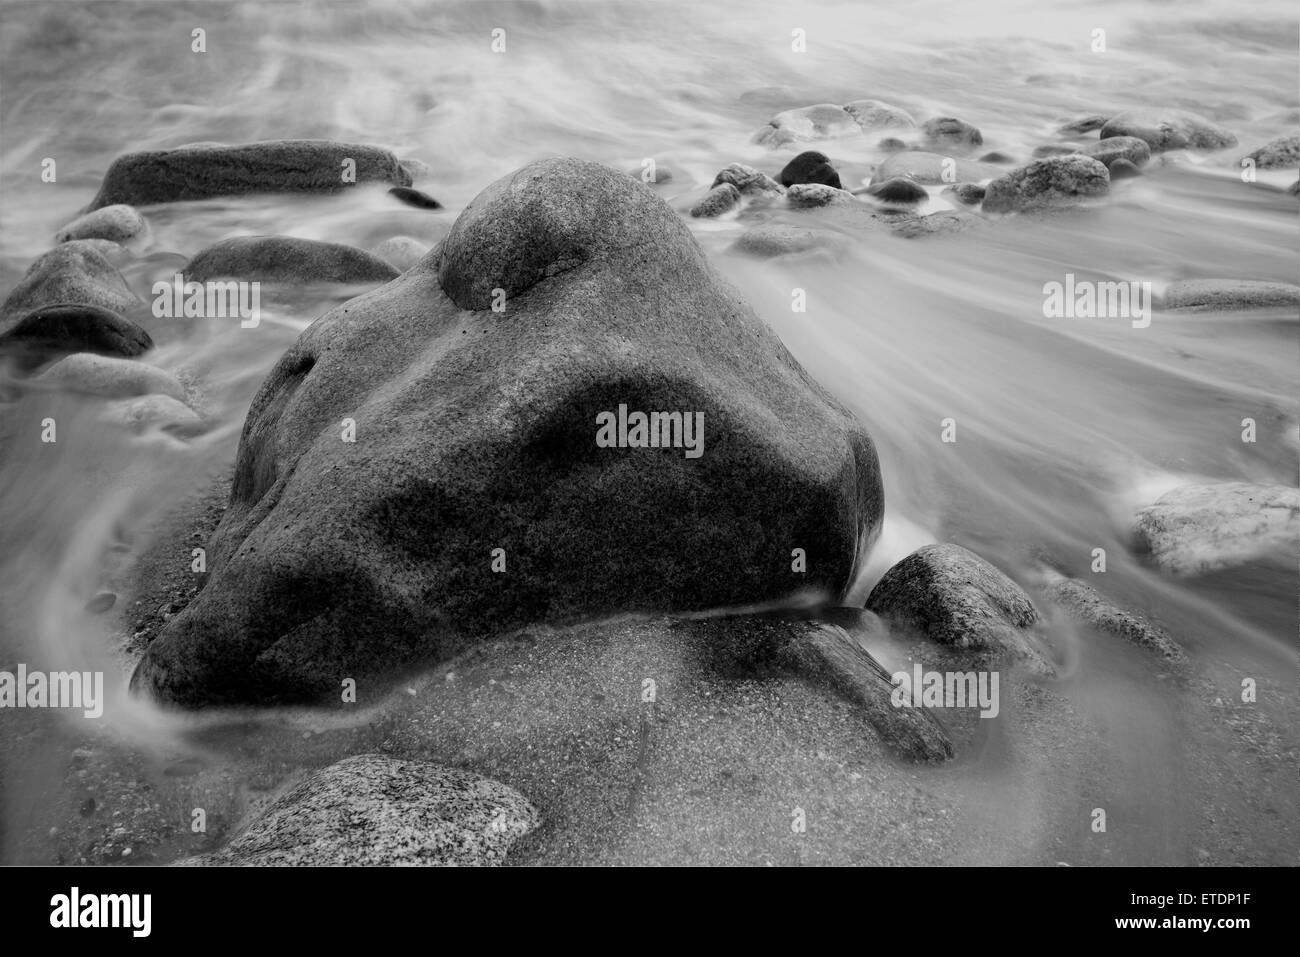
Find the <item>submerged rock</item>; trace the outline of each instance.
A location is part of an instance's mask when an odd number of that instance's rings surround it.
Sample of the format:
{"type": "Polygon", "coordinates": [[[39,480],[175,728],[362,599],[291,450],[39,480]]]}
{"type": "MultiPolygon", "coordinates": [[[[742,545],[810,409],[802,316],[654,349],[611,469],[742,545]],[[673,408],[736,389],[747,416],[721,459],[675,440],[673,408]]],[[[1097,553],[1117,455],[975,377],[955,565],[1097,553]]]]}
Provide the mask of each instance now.
{"type": "Polygon", "coordinates": [[[781,171],[778,177],[780,185],[787,188],[795,185],[808,184],[821,184],[841,189],[842,185],[838,173],[824,154],[817,151],[805,151],[792,159],[781,171]]]}
{"type": "Polygon", "coordinates": [[[890,128],[911,128],[916,126],[915,120],[905,110],[881,101],[872,99],[862,99],[845,104],[843,108],[863,131],[890,128]]]}
{"type": "Polygon", "coordinates": [[[933,151],[948,151],[952,150],[969,151],[983,144],[982,134],[977,128],[954,117],[938,117],[929,120],[922,125],[923,144],[926,149],[933,151]]]}
{"type": "Polygon", "coordinates": [[[74,240],[101,239],[118,243],[125,243],[145,234],[148,228],[144,217],[130,205],[116,204],[98,209],[75,219],[56,234],[56,242],[62,243],[74,240]]]}
{"type": "Polygon", "coordinates": [[[880,202],[893,205],[915,205],[928,199],[928,192],[913,180],[901,176],[870,184],[865,192],[880,202]]]}
{"type": "Polygon", "coordinates": [[[950,195],[965,205],[976,205],[982,202],[986,193],[985,187],[971,183],[960,183],[942,190],[941,195],[950,195]]]}
{"type": "Polygon", "coordinates": [[[1108,117],[1100,114],[1094,114],[1074,121],[1061,127],[1058,131],[1062,136],[1076,136],[1101,129],[1107,121],[1108,117]]]}
{"type": "Polygon", "coordinates": [[[183,271],[188,281],[202,282],[222,278],[292,283],[328,282],[347,283],[382,283],[398,277],[399,271],[387,262],[365,251],[344,245],[283,236],[252,236],[227,239],[210,246],[193,257],[183,271]]]}
{"type": "Polygon", "coordinates": [[[1045,591],[1049,599],[1079,622],[1149,650],[1172,663],[1186,661],[1186,656],[1182,649],[1164,629],[1139,616],[1134,615],[1115,606],[1091,586],[1078,580],[1062,577],[1048,584],[1045,591]]]}
{"type": "Polygon", "coordinates": [[[420,261],[429,251],[431,247],[409,236],[395,236],[385,240],[373,249],[374,255],[390,264],[400,272],[404,272],[420,261]]]}
{"type": "Polygon", "coordinates": [[[858,133],[862,130],[852,115],[842,108],[833,104],[824,103],[781,112],[772,117],[768,124],[755,135],[754,142],[776,148],[791,143],[824,140],[858,133]]]}
{"type": "Polygon", "coordinates": [[[1004,170],[997,166],[952,157],[930,152],[909,150],[892,155],[881,164],[874,175],[878,179],[885,180],[898,176],[905,176],[923,184],[932,185],[984,180],[1002,175],[1004,170]]]}
{"type": "Polygon", "coordinates": [[[989,183],[982,208],[988,212],[1032,211],[1050,207],[1068,206],[1106,195],[1109,191],[1110,179],[1106,168],[1100,161],[1078,154],[1035,161],[989,183]]]}
{"type": "Polygon", "coordinates": [[[733,245],[734,250],[762,258],[772,258],[777,256],[802,253],[820,249],[834,249],[841,245],[841,237],[827,231],[803,228],[780,224],[764,224],[747,229],[733,245]]]}
{"type": "Polygon", "coordinates": [[[1279,282],[1231,279],[1179,280],[1168,285],[1157,302],[1161,309],[1192,312],[1215,311],[1230,311],[1265,308],[1294,308],[1300,305],[1300,286],[1279,282]]]}
{"type": "Polygon", "coordinates": [[[1105,139],[1118,136],[1130,136],[1145,140],[1153,153],[1185,148],[1207,150],[1227,148],[1238,144],[1233,134],[1197,114],[1185,110],[1156,108],[1127,111],[1112,117],[1100,128],[1100,139],[1105,139]]]}
{"type": "Polygon", "coordinates": [[[46,357],[81,352],[131,357],[139,355],[153,347],[152,339],[146,331],[135,323],[110,310],[88,304],[56,304],[37,308],[0,335],[0,351],[18,350],[32,356],[46,357]]]}
{"type": "Polygon", "coordinates": [[[1109,168],[1116,160],[1123,159],[1139,168],[1150,160],[1151,149],[1145,140],[1130,136],[1112,136],[1082,148],[1079,152],[1098,160],[1109,168]]]}
{"type": "Polygon", "coordinates": [[[715,186],[697,203],[690,209],[690,216],[698,218],[712,218],[723,214],[739,205],[741,198],[740,191],[728,181],[715,186]]]}
{"type": "Polygon", "coordinates": [[[1149,554],[1158,567],[1175,576],[1192,576],[1228,568],[1273,555],[1288,556],[1294,565],[1300,540],[1300,489],[1284,486],[1224,483],[1211,485],[1188,485],[1173,489],[1137,513],[1134,530],[1138,550],[1149,554]]]}
{"type": "Polygon", "coordinates": [[[76,392],[116,398],[156,394],[184,400],[185,389],[174,376],[162,369],[143,362],[86,353],[77,353],[60,359],[35,378],[34,382],[76,392]]]}
{"type": "Polygon", "coordinates": [[[872,590],[865,607],[895,626],[910,629],[937,643],[974,652],[988,661],[1006,655],[1025,660],[1036,672],[1051,674],[1054,670],[1038,646],[1038,640],[1031,629],[1042,620],[1028,595],[1001,571],[970,551],[954,544],[936,544],[923,547],[892,566],[872,590]]]}
{"type": "Polygon", "coordinates": [[[88,212],[119,203],[137,206],[264,192],[336,192],[360,183],[375,181],[410,187],[413,178],[391,152],[373,147],[320,140],[282,140],[235,146],[199,146],[131,153],[117,158],[110,166],[88,212]]]}
{"type": "Polygon", "coordinates": [[[1108,165],[1109,174],[1112,182],[1119,180],[1135,178],[1143,175],[1140,169],[1133,163],[1128,160],[1122,158],[1118,158],[1111,161],[1108,165]]]}
{"type": "Polygon", "coordinates": [[[1294,168],[1300,165],[1300,134],[1276,139],[1253,151],[1247,157],[1260,169],[1294,168]]]}
{"type": "Polygon", "coordinates": [[[0,333],[5,332],[12,324],[40,307],[73,304],[94,306],[129,317],[137,314],[145,308],[144,303],[131,291],[121,273],[97,246],[99,240],[73,240],[57,246],[36,259],[0,306],[0,333]]]}
{"type": "Polygon", "coordinates": [[[684,222],[646,186],[598,165],[558,158],[535,163],[487,187],[458,218],[440,251],[382,288],[327,312],[280,359],[252,403],[240,446],[230,504],[210,545],[208,584],[151,644],[132,679],[134,688],[177,703],[335,699],[343,676],[374,685],[414,666],[443,660],[465,645],[510,626],[616,612],[703,609],[773,601],[809,589],[834,597],[843,593],[879,527],[883,497],[874,446],[852,416],[815,383],[708,263],[684,222]],[[792,573],[793,549],[800,549],[807,570],[792,573]]]}
{"type": "Polygon", "coordinates": [[[985,221],[978,217],[962,211],[946,210],[908,219],[894,225],[892,229],[893,234],[901,238],[910,239],[961,232],[983,225],[985,221]]]}
{"type": "Polygon", "coordinates": [[[374,754],[350,757],[310,774],[254,817],[220,852],[178,862],[185,865],[304,866],[493,865],[502,864],[513,843],[539,826],[541,816],[528,800],[513,788],[467,771],[374,754]]]}
{"type": "Polygon", "coordinates": [[[433,197],[419,190],[404,186],[390,187],[388,193],[406,205],[416,208],[434,210],[441,209],[442,205],[433,197]]]}

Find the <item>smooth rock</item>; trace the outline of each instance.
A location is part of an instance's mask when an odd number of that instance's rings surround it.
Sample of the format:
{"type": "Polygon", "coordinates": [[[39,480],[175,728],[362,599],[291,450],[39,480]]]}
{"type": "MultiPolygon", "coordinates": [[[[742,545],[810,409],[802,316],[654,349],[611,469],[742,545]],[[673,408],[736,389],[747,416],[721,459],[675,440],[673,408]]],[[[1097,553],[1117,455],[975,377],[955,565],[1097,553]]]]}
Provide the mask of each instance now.
{"type": "Polygon", "coordinates": [[[389,189],[388,193],[405,204],[414,208],[433,210],[442,209],[442,204],[426,193],[406,186],[396,186],[389,189]]]}
{"type": "Polygon", "coordinates": [[[1046,596],[1075,620],[1099,631],[1107,633],[1149,650],[1172,663],[1185,661],[1187,656],[1166,630],[1139,616],[1134,615],[1115,606],[1091,586],[1079,580],[1062,577],[1048,584],[1045,589],[1046,596]]]}
{"type": "Polygon", "coordinates": [[[952,157],[930,152],[910,150],[894,154],[884,161],[876,171],[875,178],[885,180],[898,176],[905,176],[925,185],[950,184],[956,182],[985,180],[1002,175],[1005,171],[997,166],[952,157]]]}
{"type": "Polygon", "coordinates": [[[1071,155],[1080,152],[1082,147],[1072,145],[1050,144],[1045,144],[1037,147],[1032,151],[1031,156],[1034,158],[1045,158],[1049,157],[1071,155]]]}
{"type": "Polygon", "coordinates": [[[1119,180],[1139,177],[1143,175],[1141,170],[1133,163],[1126,159],[1119,158],[1111,161],[1108,168],[1112,182],[1119,180]]]}
{"type": "Polygon", "coordinates": [[[233,279],[291,283],[332,282],[343,283],[383,283],[399,276],[399,271],[387,262],[363,250],[344,245],[283,236],[248,236],[223,240],[205,249],[193,257],[183,271],[187,281],[204,282],[216,279],[233,279]]]}
{"type": "Polygon", "coordinates": [[[866,194],[883,203],[894,205],[914,205],[928,200],[928,193],[923,187],[910,178],[899,176],[878,182],[874,182],[865,190],[866,194]]]}
{"type": "Polygon", "coordinates": [[[986,191],[985,187],[972,183],[960,183],[946,188],[940,194],[944,196],[952,196],[965,205],[977,205],[983,201],[986,191]]]}
{"type": "Polygon", "coordinates": [[[54,304],[40,307],[25,316],[0,336],[0,352],[16,349],[32,355],[49,356],[82,352],[132,357],[137,356],[153,347],[153,341],[144,329],[113,311],[98,306],[83,304],[54,304]]]}
{"type": "Polygon", "coordinates": [[[1104,196],[1109,192],[1110,178],[1105,165],[1089,156],[1075,155],[1038,160],[998,178],[988,184],[983,205],[985,212],[1028,211],[1074,205],[1086,200],[1104,196]]]}
{"type": "Polygon", "coordinates": [[[1158,300],[1158,306],[1163,309],[1194,312],[1209,311],[1228,311],[1269,308],[1295,308],[1300,305],[1300,286],[1279,282],[1231,279],[1199,279],[1174,281],[1168,285],[1158,300]]]}
{"type": "Polygon", "coordinates": [[[320,140],[282,140],[227,147],[196,147],[137,152],[120,156],[110,166],[88,212],[119,203],[137,206],[265,192],[336,192],[361,183],[376,181],[410,187],[413,178],[391,152],[373,147],[320,140]],[[343,178],[355,166],[355,178],[343,178]]]}
{"type": "Polygon", "coordinates": [[[101,420],[132,430],[140,430],[151,426],[182,432],[194,430],[203,423],[201,417],[182,402],[168,395],[153,394],[118,400],[107,405],[101,415],[101,420]]]}
{"type": "Polygon", "coordinates": [[[1040,649],[1032,628],[1042,620],[1032,601],[1022,588],[988,562],[966,549],[952,544],[936,544],[923,547],[892,566],[874,587],[865,606],[895,627],[910,629],[939,644],[972,651],[980,658],[989,662],[1006,655],[1025,660],[1035,672],[1051,674],[1054,670],[1040,649]]]}
{"type": "Polygon", "coordinates": [[[62,243],[74,240],[100,239],[118,243],[128,242],[146,233],[147,224],[143,216],[131,206],[123,204],[114,204],[96,210],[76,218],[56,234],[56,242],[62,243]]]}
{"type": "Polygon", "coordinates": [[[916,122],[909,113],[902,109],[875,99],[862,99],[845,104],[843,108],[863,131],[890,128],[912,128],[916,126],[916,122]]]}
{"type": "Polygon", "coordinates": [[[690,210],[690,216],[698,218],[712,218],[723,214],[734,208],[740,203],[741,197],[740,191],[730,183],[725,182],[711,188],[709,192],[697,203],[690,210]]]}
{"type": "Polygon", "coordinates": [[[993,151],[983,155],[978,158],[979,162],[1003,165],[1009,165],[1015,162],[1013,157],[1005,153],[998,151],[993,151]]]}
{"type": "Polygon", "coordinates": [[[1253,161],[1256,168],[1263,169],[1295,168],[1300,165],[1300,136],[1293,135],[1273,140],[1250,153],[1247,158],[1253,161]]]}
{"type": "Polygon", "coordinates": [[[772,258],[777,256],[802,253],[820,249],[834,249],[841,245],[840,238],[835,234],[824,231],[797,227],[781,224],[763,224],[746,230],[732,246],[736,251],[762,258],[772,258]]]}
{"type": "Polygon", "coordinates": [[[1101,129],[1107,121],[1109,117],[1099,114],[1095,114],[1090,116],[1084,117],[1063,126],[1058,130],[1059,134],[1066,136],[1075,136],[1101,129]]]}
{"type": "Polygon", "coordinates": [[[983,144],[982,134],[979,129],[954,117],[937,117],[927,121],[922,125],[923,145],[929,151],[942,152],[955,150],[968,151],[983,144]]]}
{"type": "Polygon", "coordinates": [[[1300,489],[1286,486],[1224,483],[1211,485],[1188,485],[1173,489],[1137,513],[1134,529],[1136,548],[1148,554],[1163,571],[1176,576],[1195,576],[1274,555],[1288,555],[1294,565],[1300,533],[1300,489]]]}
{"type": "Polygon", "coordinates": [[[905,150],[908,148],[906,143],[900,139],[893,137],[887,137],[878,142],[877,147],[883,151],[890,152],[896,152],[905,150]]]}
{"type": "Polygon", "coordinates": [[[1145,140],[1130,136],[1113,136],[1088,145],[1077,151],[1101,162],[1109,168],[1117,159],[1124,159],[1135,166],[1140,167],[1148,162],[1151,157],[1151,149],[1145,140]]]}
{"type": "Polygon", "coordinates": [[[115,398],[156,394],[184,400],[185,389],[174,376],[164,370],[140,361],[83,353],[77,353],[60,359],[39,375],[32,381],[70,391],[115,398]]]}
{"type": "Polygon", "coordinates": [[[892,227],[893,234],[901,238],[910,239],[961,232],[984,225],[984,220],[965,212],[950,210],[946,210],[908,219],[898,223],[892,227]]]}
{"type": "Polygon", "coordinates": [[[1110,118],[1100,129],[1100,138],[1105,139],[1117,136],[1133,136],[1146,141],[1153,153],[1185,148],[1207,150],[1226,148],[1237,145],[1237,139],[1233,134],[1199,115],[1186,110],[1157,108],[1126,111],[1110,118]]]}
{"type": "Polygon", "coordinates": [[[855,202],[850,194],[842,189],[820,184],[798,184],[788,188],[786,195],[789,206],[797,208],[813,208],[855,202]]]}
{"type": "Polygon", "coordinates": [[[514,842],[539,826],[542,818],[530,802],[515,789],[468,771],[376,754],[353,756],[311,773],[262,811],[219,852],[177,863],[188,865],[291,866],[295,867],[429,865],[458,866],[502,864],[514,842]]]}
{"type": "Polygon", "coordinates": [[[42,306],[76,304],[95,306],[130,317],[143,311],[146,305],[131,291],[121,273],[97,246],[100,240],[74,240],[56,246],[36,259],[0,306],[0,333],[7,331],[11,324],[42,306]]]}
{"type": "Polygon", "coordinates": [[[792,143],[823,140],[861,133],[861,128],[852,115],[834,104],[824,103],[780,112],[770,119],[767,125],[754,136],[754,142],[771,147],[777,147],[792,143]]]}
{"type": "Polygon", "coordinates": [[[373,249],[374,255],[390,264],[401,273],[412,267],[427,255],[431,247],[409,236],[395,236],[385,240],[373,249]]]}
{"type": "Polygon", "coordinates": [[[252,402],[239,450],[231,501],[209,546],[207,585],[149,646],[132,680],[133,688],[179,704],[337,699],[345,675],[372,687],[520,624],[638,611],[690,611],[774,601],[811,589],[834,600],[846,590],[879,527],[883,498],[874,446],[852,416],[815,383],[710,265],[684,222],[651,189],[616,171],[572,159],[534,163],[490,185],[461,213],[440,251],[384,287],[340,305],[315,321],[280,359],[252,402]],[[703,416],[703,445],[666,448],[597,445],[598,423],[621,406],[629,412],[680,412],[703,416]],[[807,572],[790,571],[794,547],[807,554],[807,572]],[[344,418],[355,423],[355,442],[344,441],[344,418]]]}
{"type": "Polygon", "coordinates": [[[735,187],[742,195],[759,197],[768,196],[773,197],[783,195],[785,191],[782,184],[752,167],[738,163],[732,163],[718,173],[712,184],[712,188],[728,183],[735,187]]]}
{"type": "Polygon", "coordinates": [[[777,178],[780,186],[787,188],[795,185],[808,184],[820,184],[842,189],[842,184],[837,171],[832,167],[828,158],[824,154],[817,151],[805,151],[792,159],[781,171],[777,178]]]}

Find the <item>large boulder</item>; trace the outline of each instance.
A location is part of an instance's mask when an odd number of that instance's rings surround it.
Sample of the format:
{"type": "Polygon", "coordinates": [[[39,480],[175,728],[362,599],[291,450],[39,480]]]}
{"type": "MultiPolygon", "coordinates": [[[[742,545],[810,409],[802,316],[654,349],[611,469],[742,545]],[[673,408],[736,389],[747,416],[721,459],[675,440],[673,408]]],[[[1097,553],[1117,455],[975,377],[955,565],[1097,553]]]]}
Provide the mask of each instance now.
{"type": "Polygon", "coordinates": [[[539,826],[540,814],[521,793],[505,785],[466,771],[376,754],[353,756],[311,773],[261,812],[218,852],[178,862],[185,865],[296,866],[500,865],[513,843],[539,826]]]}
{"type": "Polygon", "coordinates": [[[116,204],[138,206],[264,192],[335,192],[363,182],[376,181],[406,187],[411,185],[412,177],[392,153],[375,147],[315,140],[281,140],[234,146],[195,145],[167,150],[142,151],[121,156],[110,165],[99,190],[85,212],[116,204]]]}
{"type": "Polygon", "coordinates": [[[1076,205],[1086,200],[1102,197],[1109,193],[1110,179],[1106,166],[1098,160],[1079,154],[1039,160],[1012,171],[988,184],[983,204],[985,212],[1009,212],[1032,211],[1076,205]]]}
{"type": "Polygon", "coordinates": [[[1287,556],[1294,566],[1300,542],[1300,488],[1242,483],[1223,483],[1210,485],[1186,485],[1171,490],[1137,513],[1134,529],[1136,543],[1162,570],[1177,576],[1193,576],[1232,567],[1271,556],[1287,556]]]}
{"type": "Polygon", "coordinates": [[[610,169],[573,159],[535,162],[489,186],[463,211],[441,248],[395,281],[322,315],[278,362],[252,403],[241,441],[230,504],[209,548],[209,579],[193,603],[152,643],[133,677],[133,687],[182,704],[336,698],[341,680],[381,681],[511,625],[624,611],[704,609],[775,601],[809,590],[831,599],[843,594],[877,533],[883,503],[873,442],[847,411],[819,387],[708,263],[684,223],[649,188],[610,169]],[[636,413],[658,412],[655,448],[636,413]]]}
{"type": "Polygon", "coordinates": [[[95,306],[130,317],[144,311],[145,305],[131,290],[120,272],[98,247],[98,240],[74,240],[59,245],[34,260],[20,281],[10,292],[0,307],[0,333],[6,332],[19,321],[38,308],[45,306],[73,304],[95,306]]]}
{"type": "Polygon", "coordinates": [[[1237,140],[1233,134],[1198,114],[1179,109],[1156,108],[1127,111],[1112,117],[1101,127],[1099,137],[1103,139],[1119,136],[1132,136],[1146,141],[1153,153],[1179,149],[1213,150],[1236,146],[1237,140]]]}
{"type": "Polygon", "coordinates": [[[340,244],[283,236],[247,236],[223,240],[201,251],[184,268],[186,280],[198,282],[227,278],[255,281],[294,283],[332,282],[353,284],[387,282],[400,274],[399,270],[388,262],[363,250],[340,244]]]}

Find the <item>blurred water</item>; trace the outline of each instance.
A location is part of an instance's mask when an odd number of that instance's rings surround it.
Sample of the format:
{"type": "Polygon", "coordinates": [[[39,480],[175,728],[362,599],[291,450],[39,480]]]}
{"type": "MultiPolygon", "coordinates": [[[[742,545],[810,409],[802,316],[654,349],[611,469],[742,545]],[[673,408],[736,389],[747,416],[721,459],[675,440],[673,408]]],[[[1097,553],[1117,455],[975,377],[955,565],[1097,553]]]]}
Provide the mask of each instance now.
{"type": "MultiPolygon", "coordinates": [[[[1158,316],[1146,330],[1117,319],[1044,319],[1042,285],[1065,276],[1167,282],[1184,277],[1230,277],[1297,281],[1296,202],[1264,186],[1288,186],[1296,172],[1260,173],[1261,187],[1240,182],[1235,157],[1300,125],[1297,12],[1286,0],[1230,8],[1215,2],[1001,3],[996,14],[955,0],[894,5],[758,1],[747,3],[7,3],[0,7],[0,288],[7,289],[94,193],[109,162],[124,151],[197,142],[319,137],[384,146],[433,167],[419,185],[448,207],[437,215],[397,207],[380,186],[322,198],[259,196],[151,209],[152,245],[121,268],[141,297],[196,251],[225,236],[273,232],[371,247],[392,234],[433,241],[485,184],[540,156],[573,155],[634,171],[649,157],[675,174],[663,197],[683,209],[727,162],[748,162],[774,174],[789,156],[751,144],[752,133],[777,109],[873,96],[924,116],[956,115],[982,128],[986,148],[1024,157],[1067,120],[1151,103],[1188,107],[1234,130],[1242,149],[1206,157],[1182,154],[1123,185],[1100,210],[929,241],[860,234],[841,258],[757,263],[726,252],[743,223],[692,221],[699,242],[812,374],[859,414],[879,444],[888,506],[885,533],[854,594],[860,599],[889,564],[926,541],[960,541],[1028,583],[1048,558],[1074,573],[1086,572],[1093,547],[1108,551],[1107,594],[1159,616],[1196,656],[1281,675],[1294,664],[1296,570],[1264,567],[1192,585],[1168,582],[1129,557],[1126,532],[1133,509],[1183,480],[1240,480],[1297,484],[1296,315],[1158,316]],[[1260,423],[1256,445],[1239,441],[1244,416],[1260,423]],[[57,160],[58,184],[40,183],[40,161],[57,160]],[[940,443],[940,420],[956,419],[958,442],[940,443]],[[807,290],[807,313],[791,312],[792,288],[807,290]],[[207,53],[190,52],[193,29],[206,29],[207,53]],[[807,52],[791,51],[791,30],[806,30],[807,52]],[[1090,50],[1095,28],[1106,30],[1107,52],[1090,50]],[[505,29],[506,52],[492,53],[492,30],[505,29]]],[[[134,536],[232,460],[247,403],[273,362],[329,301],[274,304],[258,329],[153,320],[154,361],[197,386],[214,429],[188,442],[158,432],[128,440],[98,424],[96,403],[60,395],[27,396],[6,411],[0,467],[0,666],[39,655],[48,667],[114,667],[102,620],[79,611],[99,587],[106,554],[132,554],[134,536]],[[75,457],[16,429],[48,407],[68,433],[85,436],[75,457]]],[[[852,189],[883,158],[872,135],[824,145],[852,189]]],[[[1122,720],[1125,698],[1106,692],[1107,665],[1091,656],[1073,677],[1072,693],[1122,720]]],[[[111,710],[133,735],[171,735],[163,719],[125,703],[111,710]]],[[[1139,763],[1163,744],[1141,739],[1127,757],[1139,763]]],[[[1129,704],[1144,723],[1152,701],[1129,704]]]]}

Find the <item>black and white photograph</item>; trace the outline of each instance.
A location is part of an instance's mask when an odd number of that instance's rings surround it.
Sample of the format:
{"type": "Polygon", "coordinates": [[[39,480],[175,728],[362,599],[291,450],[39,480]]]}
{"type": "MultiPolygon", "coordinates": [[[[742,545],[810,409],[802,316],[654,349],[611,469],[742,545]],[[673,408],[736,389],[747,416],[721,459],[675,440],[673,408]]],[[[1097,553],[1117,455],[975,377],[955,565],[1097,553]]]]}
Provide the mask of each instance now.
{"type": "Polygon", "coordinates": [[[407,867],[830,867],[889,905],[914,881],[870,868],[978,869],[976,902],[1094,872],[1115,892],[1071,904],[1115,939],[1156,928],[1208,934],[1224,948],[1251,939],[1251,875],[1300,864],[1300,15],[1293,0],[745,0],[5,0],[0,10],[0,877],[52,886],[20,919],[32,928],[156,939],[169,910],[159,895],[193,881],[257,899],[318,868],[333,888],[419,886],[407,867]]]}

